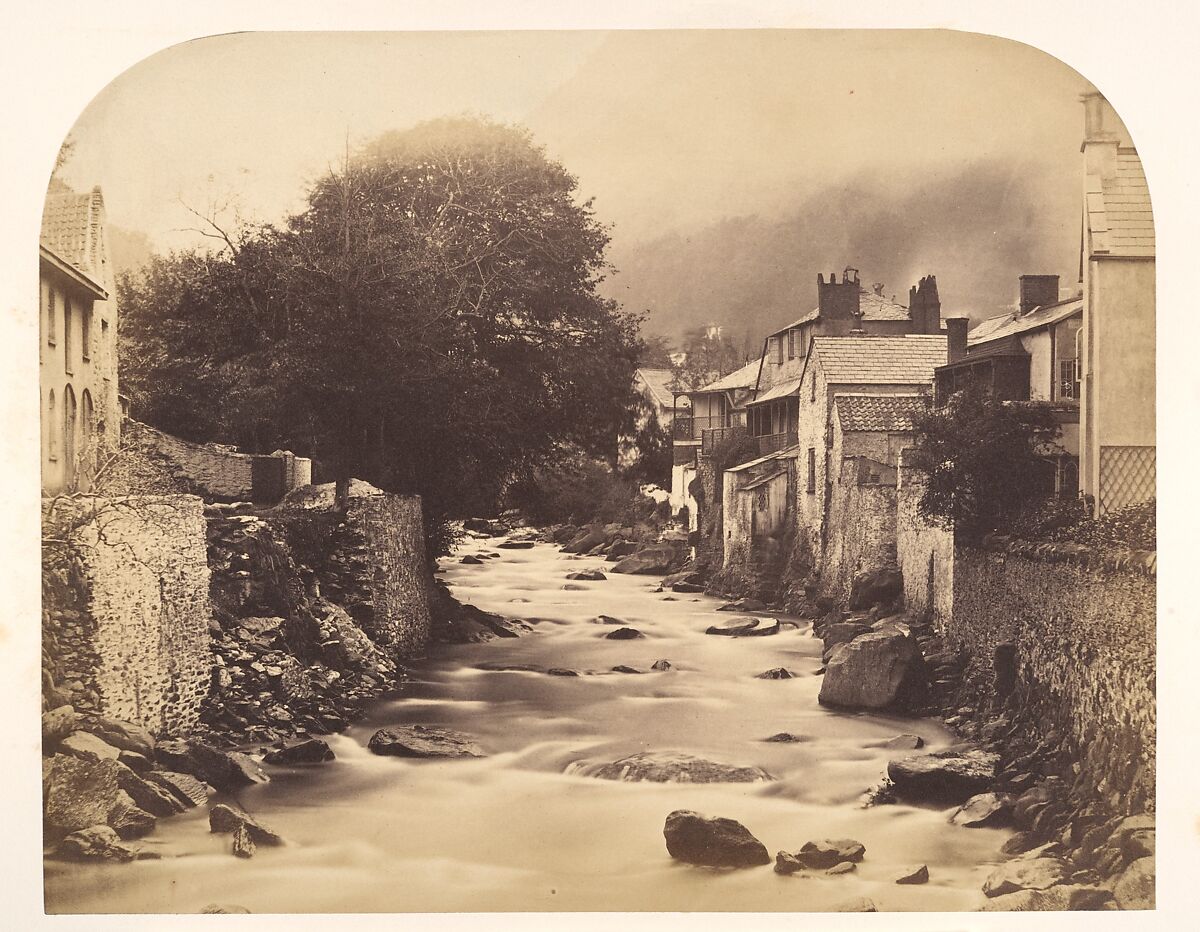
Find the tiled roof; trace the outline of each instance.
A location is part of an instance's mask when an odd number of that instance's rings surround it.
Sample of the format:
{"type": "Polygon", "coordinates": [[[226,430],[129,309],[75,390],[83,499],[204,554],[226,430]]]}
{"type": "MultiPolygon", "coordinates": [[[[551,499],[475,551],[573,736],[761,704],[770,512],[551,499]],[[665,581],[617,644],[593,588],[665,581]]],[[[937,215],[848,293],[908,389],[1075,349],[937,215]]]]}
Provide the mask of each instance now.
{"type": "Polygon", "coordinates": [[[1145,174],[1136,150],[1122,147],[1117,153],[1117,167],[1115,175],[1106,179],[1092,174],[1087,177],[1086,202],[1088,228],[1091,235],[1091,251],[1093,255],[1127,257],[1155,257],[1155,237],[1152,208],[1145,174]]]}
{"type": "Polygon", "coordinates": [[[673,397],[670,386],[674,376],[672,370],[655,368],[639,368],[637,370],[654,402],[663,407],[672,407],[673,397]]]}
{"type": "Polygon", "coordinates": [[[693,393],[702,392],[714,392],[745,388],[752,388],[756,385],[761,359],[755,358],[740,368],[713,382],[698,389],[693,393]]]}
{"type": "MultiPolygon", "coordinates": [[[[863,319],[869,321],[900,321],[909,320],[909,313],[907,308],[881,295],[860,286],[860,308],[863,312],[863,319]]],[[[819,308],[815,308],[807,314],[783,328],[774,332],[772,335],[784,332],[805,323],[816,319],[819,315],[819,308]]]]}
{"type": "Polygon", "coordinates": [[[940,369],[961,368],[988,359],[994,359],[998,357],[1030,357],[1030,353],[1023,346],[1018,335],[1013,334],[997,339],[993,339],[984,343],[968,349],[968,353],[954,362],[938,368],[940,369]]]}
{"type": "Polygon", "coordinates": [[[837,412],[843,431],[913,431],[913,419],[927,409],[927,399],[921,395],[860,395],[838,394],[834,399],[837,412]]]}
{"type": "Polygon", "coordinates": [[[998,318],[990,318],[971,330],[968,336],[968,346],[972,347],[1008,336],[1024,333],[1044,326],[1048,326],[1078,314],[1082,314],[1083,301],[1080,295],[1049,305],[1037,308],[1024,315],[1009,315],[998,318]]]}
{"type": "Polygon", "coordinates": [[[812,356],[818,358],[828,384],[932,384],[934,368],[945,363],[947,358],[947,336],[922,334],[897,336],[867,335],[820,336],[814,338],[812,356]]]}
{"type": "Polygon", "coordinates": [[[65,262],[99,283],[104,282],[103,211],[103,197],[98,187],[88,194],[80,194],[60,186],[46,196],[40,238],[40,244],[65,262]]]}

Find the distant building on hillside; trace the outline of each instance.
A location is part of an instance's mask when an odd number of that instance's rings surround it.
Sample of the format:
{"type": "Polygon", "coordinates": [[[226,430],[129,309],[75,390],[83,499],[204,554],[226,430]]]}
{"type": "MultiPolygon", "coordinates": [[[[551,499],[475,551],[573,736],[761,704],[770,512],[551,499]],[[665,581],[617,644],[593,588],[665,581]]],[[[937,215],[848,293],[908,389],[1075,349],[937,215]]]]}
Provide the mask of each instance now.
{"type": "Polygon", "coordinates": [[[96,469],[119,445],[122,412],[118,395],[117,315],[112,269],[107,254],[104,199],[98,187],[83,195],[56,184],[46,198],[39,247],[40,288],[39,349],[41,396],[41,453],[43,490],[50,493],[87,488],[96,469]]]}
{"type": "Polygon", "coordinates": [[[1123,128],[1108,102],[1095,89],[1082,97],[1085,108],[1083,236],[1081,260],[1083,311],[1080,363],[1081,402],[1080,486],[1093,499],[1096,516],[1156,496],[1155,362],[1156,246],[1151,203],[1145,174],[1137,151],[1122,138],[1123,128]]]}

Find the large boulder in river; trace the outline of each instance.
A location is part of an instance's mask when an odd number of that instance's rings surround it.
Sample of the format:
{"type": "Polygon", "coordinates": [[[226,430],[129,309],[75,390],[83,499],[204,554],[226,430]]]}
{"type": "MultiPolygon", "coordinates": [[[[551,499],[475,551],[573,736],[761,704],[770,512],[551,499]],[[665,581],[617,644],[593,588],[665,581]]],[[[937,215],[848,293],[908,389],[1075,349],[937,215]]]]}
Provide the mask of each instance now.
{"type": "Polygon", "coordinates": [[[618,561],[613,567],[613,572],[625,574],[661,574],[669,572],[681,557],[683,551],[671,545],[660,544],[644,548],[618,561]]]}
{"type": "Polygon", "coordinates": [[[1023,859],[1011,860],[999,866],[989,875],[983,887],[983,891],[987,897],[994,897],[1026,890],[1044,890],[1061,883],[1067,879],[1068,871],[1065,862],[1056,858],[1038,858],[1027,860],[1023,859]]]}
{"type": "Polygon", "coordinates": [[[335,755],[327,742],[319,738],[310,738],[296,744],[268,751],[264,756],[264,761],[270,764],[279,765],[324,763],[335,759],[335,755]]]}
{"type": "Polygon", "coordinates": [[[863,859],[866,849],[860,842],[850,839],[826,839],[806,842],[803,847],[791,856],[803,866],[812,869],[826,869],[844,862],[856,863],[863,859]]]}
{"type": "Polygon", "coordinates": [[[763,865],[771,862],[771,858],[763,844],[738,822],[724,818],[709,818],[689,810],[676,810],[668,815],[664,827],[664,836],[669,854],[676,859],[701,866],[739,868],[763,865]]]}
{"type": "Polygon", "coordinates": [[[607,543],[610,537],[601,527],[592,527],[583,530],[562,547],[563,551],[570,553],[584,553],[594,547],[607,543]]]}
{"type": "Polygon", "coordinates": [[[149,731],[141,725],[119,719],[96,716],[83,729],[102,739],[109,745],[121,750],[139,753],[148,757],[152,754],[156,744],[155,740],[149,731]]]}
{"type": "Polygon", "coordinates": [[[210,832],[226,834],[245,832],[254,843],[263,845],[276,846],[284,844],[282,837],[256,820],[253,816],[234,805],[220,802],[212,807],[209,818],[210,832]]]}
{"type": "Polygon", "coordinates": [[[774,777],[758,766],[737,766],[715,762],[680,753],[642,752],[604,765],[590,774],[596,778],[634,782],[727,783],[746,783],[770,781],[774,777]]]}
{"type": "Polygon", "coordinates": [[[158,742],[154,752],[156,760],[166,769],[191,775],[222,792],[232,792],[251,785],[268,782],[269,778],[257,763],[247,755],[236,751],[226,752],[198,740],[178,741],[178,740],[158,742]]]}
{"type": "Polygon", "coordinates": [[[44,819],[48,827],[66,832],[72,832],[107,823],[108,815],[118,801],[118,773],[121,766],[117,761],[109,759],[84,759],[61,754],[43,762],[44,819]]]}
{"type": "Polygon", "coordinates": [[[819,701],[822,705],[861,709],[881,709],[913,703],[920,695],[925,683],[925,670],[920,650],[915,640],[896,631],[881,631],[863,635],[837,647],[829,660],[819,695],[819,701]]]}
{"type": "Polygon", "coordinates": [[[863,571],[853,577],[847,608],[851,611],[865,610],[879,604],[887,604],[893,602],[903,591],[903,577],[898,565],[890,564],[863,571]]]}
{"type": "Polygon", "coordinates": [[[457,758],[466,757],[479,758],[487,755],[468,735],[447,729],[429,727],[422,725],[408,725],[381,729],[374,734],[367,745],[370,751],[380,755],[416,758],[457,758]]]}
{"type": "Polygon", "coordinates": [[[961,804],[970,798],[989,789],[993,780],[999,755],[981,750],[945,751],[907,757],[889,762],[887,771],[898,797],[912,801],[937,803],[947,805],[961,804]]]}

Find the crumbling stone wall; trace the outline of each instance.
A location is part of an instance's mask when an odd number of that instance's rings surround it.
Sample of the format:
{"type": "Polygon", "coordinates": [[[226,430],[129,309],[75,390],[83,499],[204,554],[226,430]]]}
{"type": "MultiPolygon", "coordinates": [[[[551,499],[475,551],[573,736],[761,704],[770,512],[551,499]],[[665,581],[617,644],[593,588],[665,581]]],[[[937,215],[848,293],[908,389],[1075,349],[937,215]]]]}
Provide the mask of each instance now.
{"type": "Polygon", "coordinates": [[[919,502],[924,492],[926,479],[924,472],[906,464],[902,458],[897,477],[896,530],[896,558],[903,574],[905,606],[908,610],[944,623],[951,618],[954,601],[954,567],[955,548],[953,531],[948,524],[935,524],[920,515],[919,502]]]}
{"type": "Polygon", "coordinates": [[[352,497],[346,502],[344,520],[327,564],[327,571],[339,577],[338,582],[326,581],[324,589],[344,607],[375,643],[398,656],[407,656],[424,647],[429,638],[430,620],[428,592],[430,584],[428,566],[425,558],[423,521],[420,498],[386,494],[352,497]]]}
{"type": "Polygon", "coordinates": [[[1007,708],[1057,744],[1052,750],[1065,764],[1078,763],[1078,770],[1066,772],[1079,798],[1092,798],[1112,813],[1131,814],[1154,808],[1156,712],[1155,699],[1155,586],[1153,554],[1114,557],[1069,544],[1032,544],[992,537],[983,549],[961,548],[955,554],[952,616],[937,624],[944,641],[964,655],[966,666],[957,701],[976,709],[1007,708]]]}
{"type": "Polygon", "coordinates": [[[135,421],[126,424],[127,442],[145,454],[156,459],[174,479],[186,483],[191,491],[209,501],[254,501],[269,504],[279,501],[290,490],[309,484],[312,476],[312,461],[283,450],[271,455],[245,454],[230,446],[212,443],[201,444],[188,442],[135,421]]]}
{"type": "Polygon", "coordinates": [[[141,724],[157,735],[185,733],[195,723],[211,677],[209,580],[204,533],[203,503],[192,495],[109,497],[89,496],[73,500],[56,500],[47,516],[46,536],[63,543],[47,546],[43,593],[43,644],[49,701],[68,702],[81,711],[91,711],[141,724]]]}
{"type": "Polygon", "coordinates": [[[849,598],[851,581],[857,573],[892,563],[896,560],[896,542],[897,497],[894,477],[885,475],[880,481],[873,484],[864,481],[862,475],[863,461],[856,457],[843,459],[838,479],[831,489],[829,531],[820,573],[820,593],[843,605],[849,598]]]}

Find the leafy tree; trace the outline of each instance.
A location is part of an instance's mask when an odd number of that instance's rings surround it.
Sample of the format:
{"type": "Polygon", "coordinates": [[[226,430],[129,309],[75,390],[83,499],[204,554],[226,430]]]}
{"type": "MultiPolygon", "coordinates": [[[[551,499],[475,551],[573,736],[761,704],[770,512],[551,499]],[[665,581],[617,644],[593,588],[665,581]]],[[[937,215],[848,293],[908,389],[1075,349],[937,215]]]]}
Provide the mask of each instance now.
{"type": "Polygon", "coordinates": [[[944,407],[931,409],[916,419],[914,462],[928,474],[928,481],[918,508],[927,517],[951,522],[966,539],[977,539],[1020,513],[1029,502],[1046,496],[1053,490],[1053,467],[1047,456],[1061,451],[1057,444],[1060,429],[1051,411],[1035,404],[999,401],[980,390],[968,390],[953,395],[944,407]]]}
{"type": "Polygon", "coordinates": [[[675,380],[684,388],[696,389],[712,382],[744,365],[750,357],[747,347],[724,333],[721,328],[698,328],[686,332],[683,344],[684,362],[672,366],[675,380]]]}
{"type": "Polygon", "coordinates": [[[481,120],[445,118],[382,137],[312,186],[306,208],[284,225],[230,233],[210,224],[223,247],[218,254],[184,253],[153,262],[143,276],[122,282],[126,380],[147,421],[196,439],[218,439],[265,451],[284,446],[317,459],[335,479],[355,475],[388,490],[421,494],[434,516],[489,508],[505,485],[574,445],[594,455],[614,456],[618,431],[627,423],[640,322],[598,295],[608,237],[587,203],[577,201],[575,179],[534,144],[526,131],[481,120]]]}

